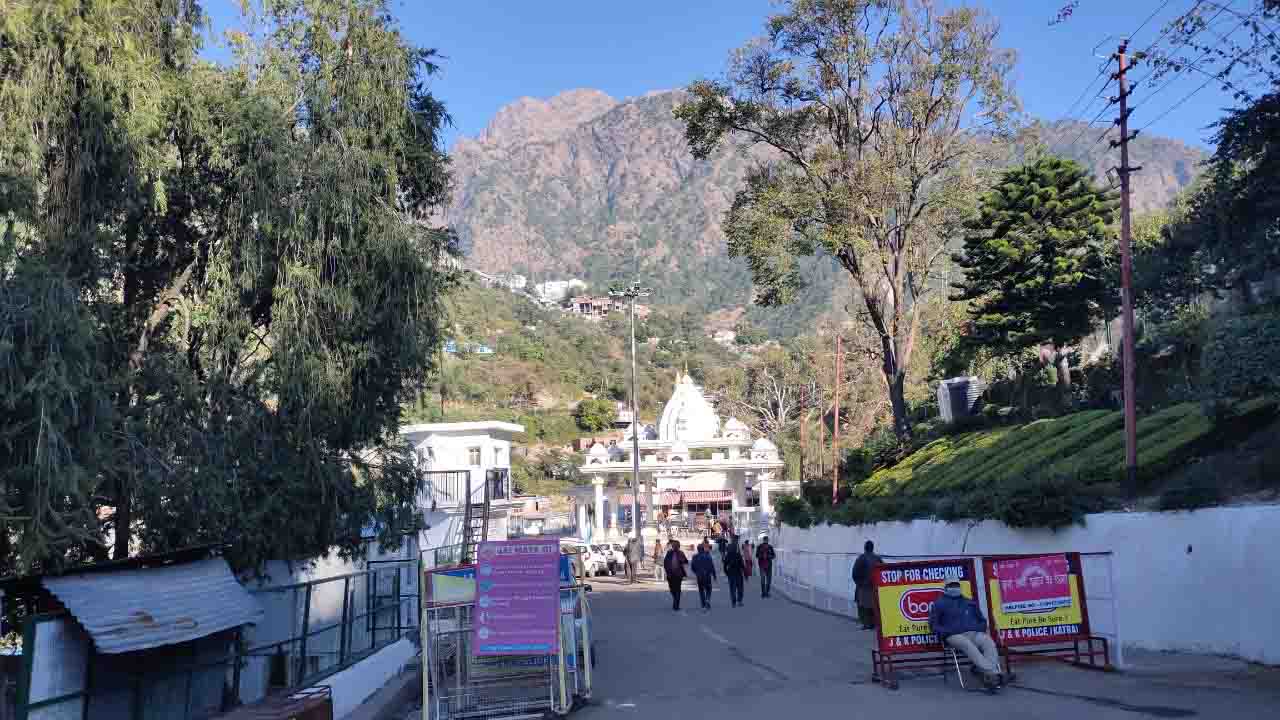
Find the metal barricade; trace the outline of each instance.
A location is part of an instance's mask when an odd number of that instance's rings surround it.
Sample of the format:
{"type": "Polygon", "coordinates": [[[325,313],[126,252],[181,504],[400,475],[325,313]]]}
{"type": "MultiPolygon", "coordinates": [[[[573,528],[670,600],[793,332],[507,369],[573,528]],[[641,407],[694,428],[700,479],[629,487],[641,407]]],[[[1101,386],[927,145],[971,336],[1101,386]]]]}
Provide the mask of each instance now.
{"type": "MultiPolygon", "coordinates": [[[[552,655],[476,656],[473,652],[473,621],[476,605],[474,601],[444,604],[424,603],[421,628],[423,647],[424,689],[423,720],[512,720],[542,718],[548,712],[564,716],[581,700],[590,699],[592,658],[590,612],[586,597],[587,587],[575,578],[575,584],[560,586],[560,650],[552,655]]],[[[429,559],[424,553],[424,570],[429,559]]]]}

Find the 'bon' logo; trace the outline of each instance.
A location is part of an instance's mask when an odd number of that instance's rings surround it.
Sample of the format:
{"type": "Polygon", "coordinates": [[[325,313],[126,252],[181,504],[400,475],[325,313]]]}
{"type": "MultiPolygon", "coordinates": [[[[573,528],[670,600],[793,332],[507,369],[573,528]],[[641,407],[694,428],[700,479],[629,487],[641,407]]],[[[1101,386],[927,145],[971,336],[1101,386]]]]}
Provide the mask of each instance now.
{"type": "Polygon", "coordinates": [[[900,611],[907,620],[918,622],[926,622],[929,618],[929,613],[933,602],[943,594],[942,589],[938,588],[911,589],[902,595],[900,601],[900,611]]]}

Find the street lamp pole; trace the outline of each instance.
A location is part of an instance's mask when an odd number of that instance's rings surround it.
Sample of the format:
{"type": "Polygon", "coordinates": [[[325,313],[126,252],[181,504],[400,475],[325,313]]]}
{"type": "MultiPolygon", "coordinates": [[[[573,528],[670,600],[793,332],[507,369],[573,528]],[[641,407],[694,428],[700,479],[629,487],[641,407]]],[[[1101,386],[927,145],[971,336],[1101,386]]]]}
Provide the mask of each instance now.
{"type": "Polygon", "coordinates": [[[638,411],[635,327],[636,315],[636,298],[647,297],[653,292],[650,288],[641,287],[638,282],[634,282],[627,288],[608,292],[611,297],[625,297],[629,299],[630,311],[630,363],[631,369],[630,386],[632,423],[631,427],[633,436],[632,451],[633,479],[632,483],[633,493],[632,513],[633,525],[633,538],[642,539],[640,525],[641,511],[639,473],[640,473],[639,438],[640,427],[638,411]]]}

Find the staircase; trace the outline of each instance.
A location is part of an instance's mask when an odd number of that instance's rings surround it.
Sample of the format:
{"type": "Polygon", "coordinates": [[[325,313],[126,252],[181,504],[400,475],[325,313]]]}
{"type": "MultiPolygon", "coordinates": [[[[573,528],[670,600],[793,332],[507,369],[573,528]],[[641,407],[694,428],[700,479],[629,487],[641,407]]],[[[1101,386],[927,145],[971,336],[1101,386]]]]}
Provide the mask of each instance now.
{"type": "Polygon", "coordinates": [[[487,540],[490,504],[490,483],[485,481],[483,493],[473,494],[472,475],[468,473],[466,493],[466,504],[464,512],[461,545],[461,564],[474,564],[477,559],[478,544],[487,540]]]}

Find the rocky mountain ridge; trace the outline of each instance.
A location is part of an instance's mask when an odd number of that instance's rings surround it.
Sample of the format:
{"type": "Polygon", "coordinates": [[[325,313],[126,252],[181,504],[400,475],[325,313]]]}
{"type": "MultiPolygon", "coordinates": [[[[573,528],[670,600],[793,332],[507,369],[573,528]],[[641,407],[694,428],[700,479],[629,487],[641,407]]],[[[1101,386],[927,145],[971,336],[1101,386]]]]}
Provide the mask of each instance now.
{"type": "MultiPolygon", "coordinates": [[[[721,222],[753,157],[728,146],[706,161],[694,161],[686,146],[682,126],[671,114],[684,92],[658,91],[619,101],[598,90],[576,89],[546,99],[522,98],[501,109],[477,138],[459,138],[451,151],[456,186],[445,219],[458,231],[473,266],[491,272],[522,272],[535,281],[580,276],[597,288],[638,275],[657,290],[656,304],[683,305],[700,312],[751,305],[751,281],[744,262],[727,259],[721,222]]],[[[1192,179],[1203,152],[1170,139],[1141,135],[1131,146],[1132,161],[1144,169],[1134,177],[1134,206],[1139,212],[1166,204],[1192,179]]],[[[795,307],[777,310],[750,308],[749,317],[784,335],[802,329],[843,294],[844,279],[828,260],[810,261],[813,284],[795,307]]],[[[1074,122],[1033,126],[1044,143],[1080,160],[1101,179],[1119,160],[1096,131],[1074,122]]]]}

